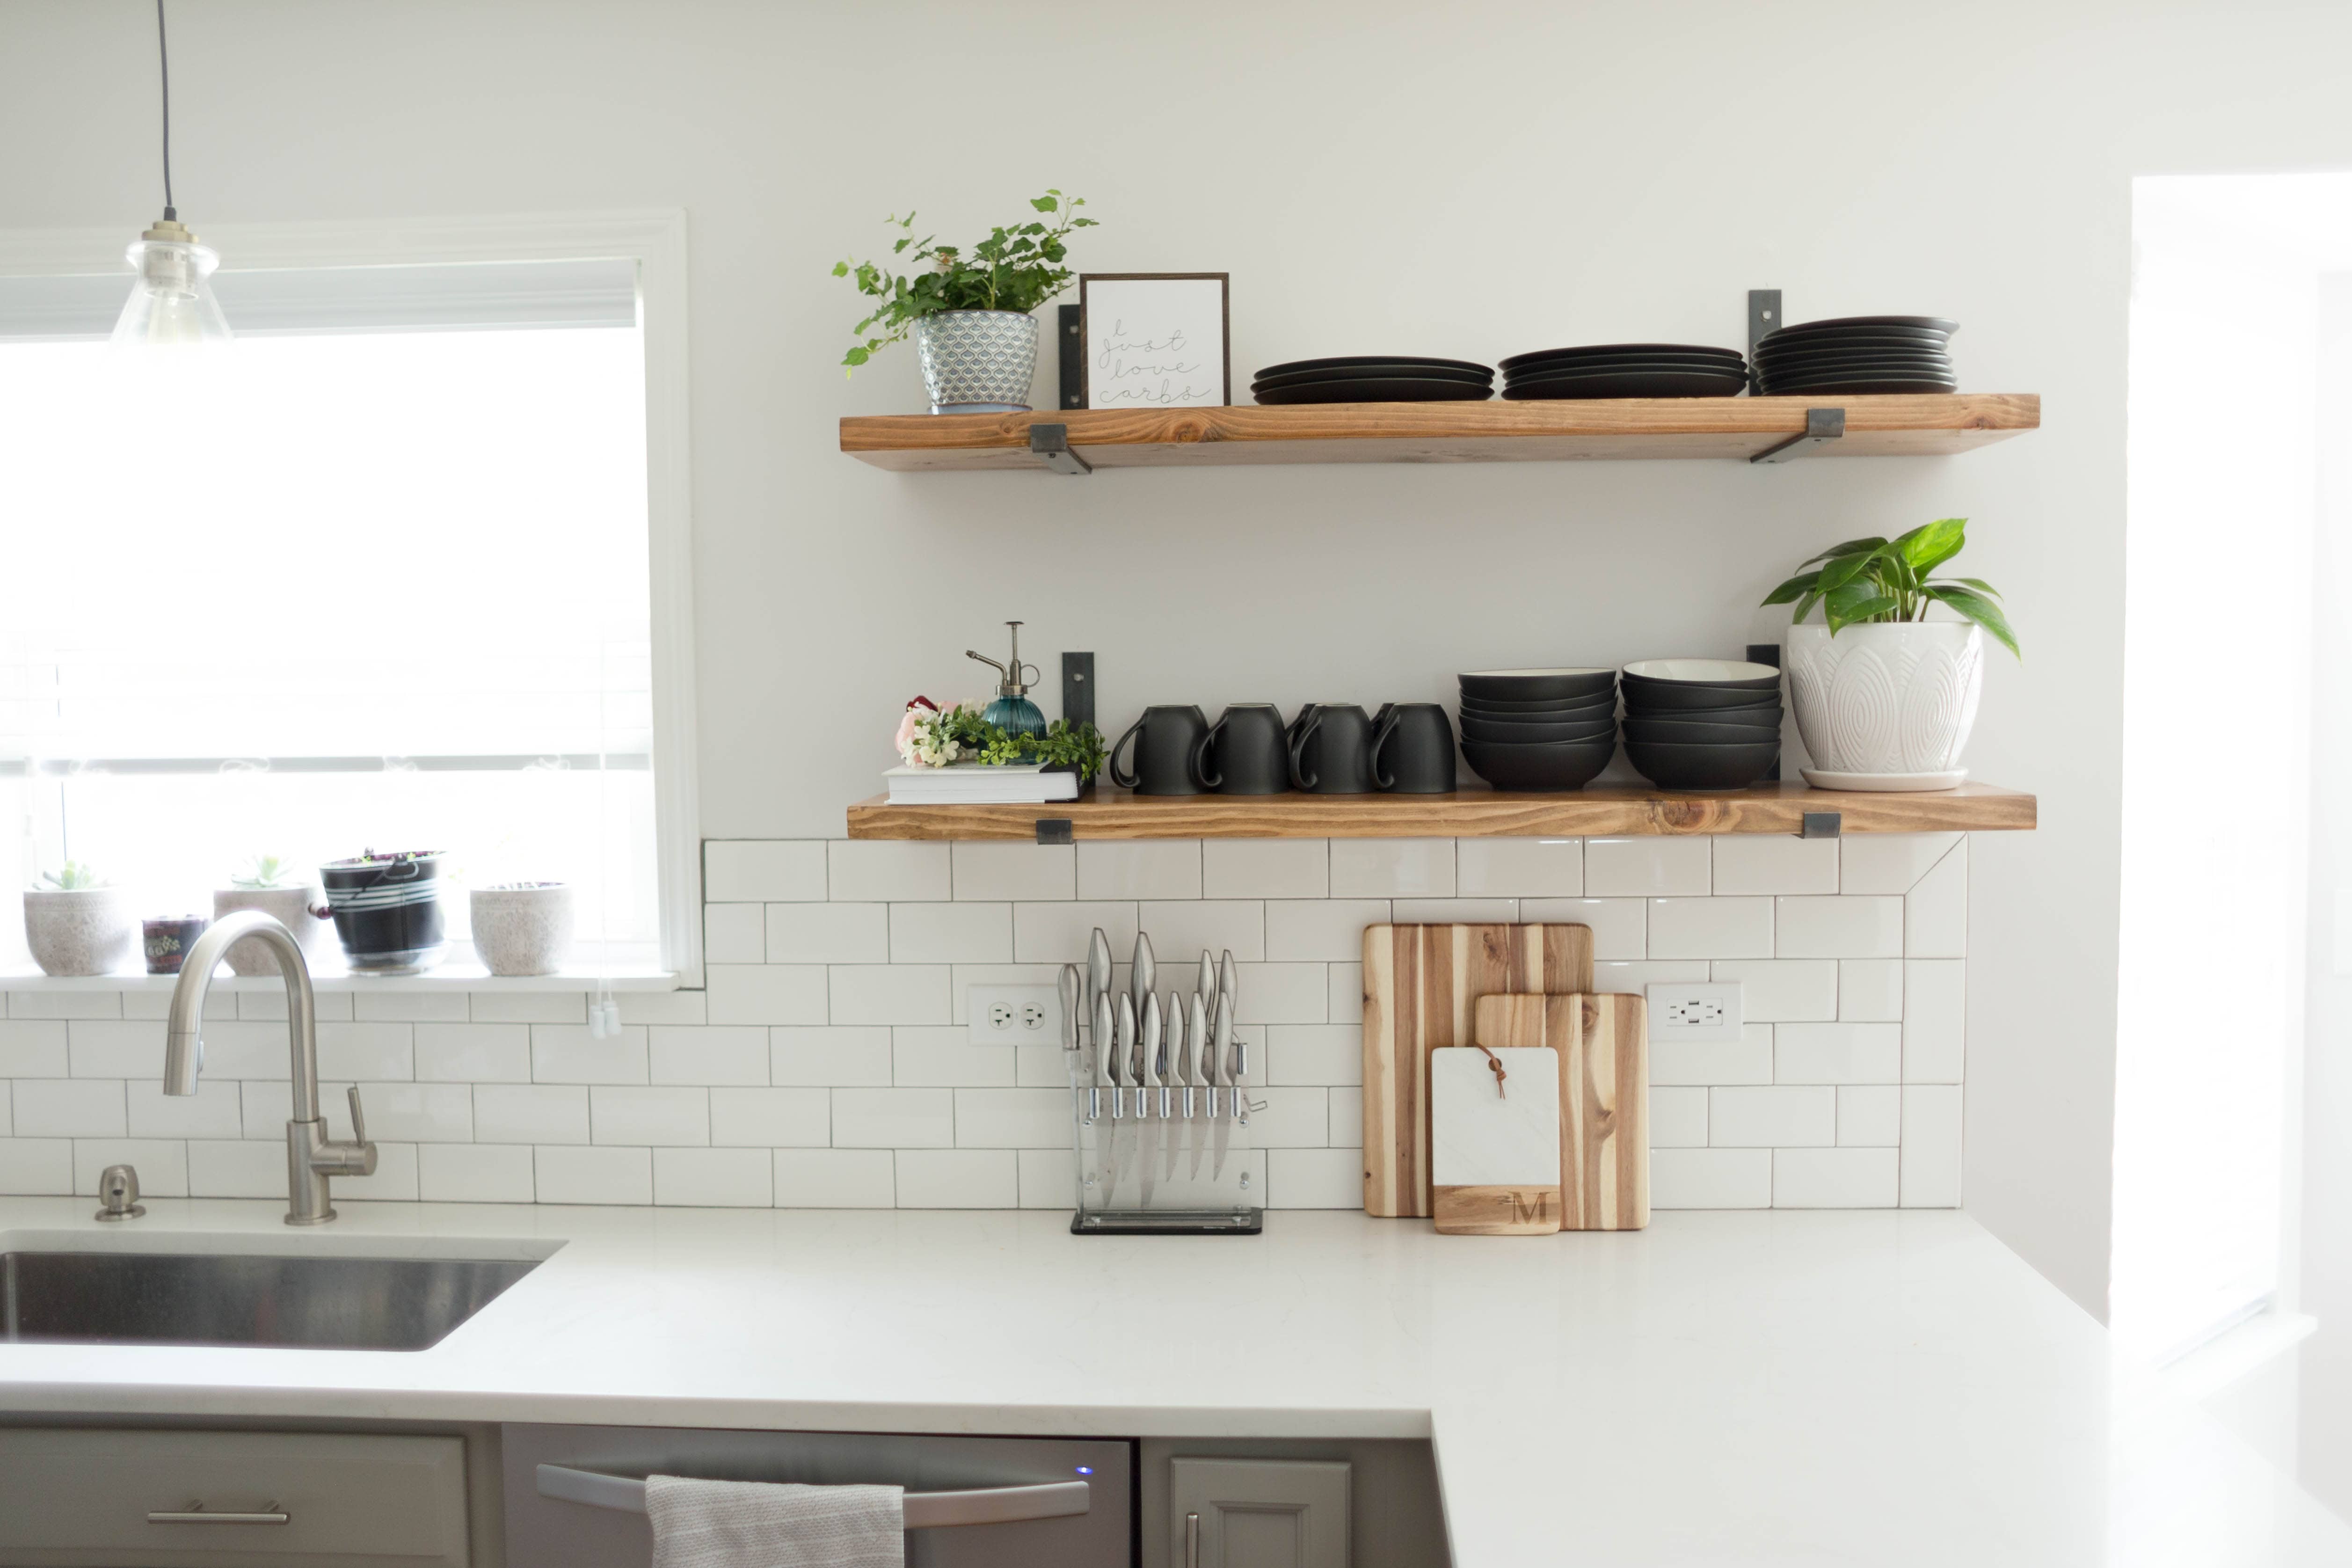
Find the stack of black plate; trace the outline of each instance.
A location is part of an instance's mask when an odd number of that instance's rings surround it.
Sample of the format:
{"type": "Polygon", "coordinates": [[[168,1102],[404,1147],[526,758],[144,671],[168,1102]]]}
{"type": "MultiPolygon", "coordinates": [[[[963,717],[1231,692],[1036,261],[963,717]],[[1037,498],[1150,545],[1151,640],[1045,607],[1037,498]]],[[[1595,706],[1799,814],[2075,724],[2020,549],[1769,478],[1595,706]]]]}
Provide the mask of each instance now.
{"type": "Polygon", "coordinates": [[[1363,355],[1288,362],[1261,369],[1251,385],[1257,403],[1264,405],[1370,402],[1486,400],[1492,395],[1493,369],[1476,363],[1403,355],[1363,355]]]}
{"type": "Polygon", "coordinates": [[[1662,788],[1696,791],[1740,789],[1769,776],[1780,752],[1781,710],[1779,670],[1765,665],[1717,659],[1671,658],[1637,661],[1626,666],[1621,681],[1627,709],[1623,724],[1627,754],[1635,770],[1662,788]]]}
{"type": "Polygon", "coordinates": [[[1762,395],[1806,395],[1822,394],[1952,393],[1959,385],[1948,350],[1948,338],[1958,324],[1947,319],[1916,316],[1873,316],[1838,319],[1795,324],[1768,334],[1756,346],[1756,362],[1762,395]]]}
{"type": "Polygon", "coordinates": [[[1586,668],[1480,671],[1460,674],[1461,748],[1473,772],[1500,790],[1570,790],[1581,788],[1607,766],[1615,751],[1616,677],[1613,668],[1586,668]]]}
{"type": "Polygon", "coordinates": [[[1503,397],[1515,400],[1643,397],[1732,396],[1747,387],[1748,366],[1737,350],[1680,344],[1629,343],[1554,349],[1516,355],[1500,362],[1506,377],[1503,397]]]}

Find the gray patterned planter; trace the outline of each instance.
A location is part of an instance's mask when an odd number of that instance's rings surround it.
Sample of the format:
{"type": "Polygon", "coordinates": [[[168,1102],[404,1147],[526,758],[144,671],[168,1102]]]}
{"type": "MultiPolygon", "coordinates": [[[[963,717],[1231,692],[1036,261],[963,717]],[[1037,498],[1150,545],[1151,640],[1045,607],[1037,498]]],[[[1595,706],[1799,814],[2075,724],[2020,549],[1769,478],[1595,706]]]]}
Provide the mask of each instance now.
{"type": "Polygon", "coordinates": [[[553,882],[508,884],[473,889],[469,896],[473,944],[489,973],[505,977],[557,973],[572,944],[573,926],[573,893],[570,885],[553,882]]]}
{"type": "Polygon", "coordinates": [[[132,968],[141,947],[141,923],[129,892],[112,888],[67,890],[29,889],[23,894],[25,927],[31,953],[45,973],[55,976],[94,976],[132,968]]]}
{"type": "Polygon", "coordinates": [[[969,310],[938,312],[921,318],[915,330],[920,362],[934,414],[1026,412],[1037,356],[1037,320],[1032,315],[1009,311],[969,310]]]}

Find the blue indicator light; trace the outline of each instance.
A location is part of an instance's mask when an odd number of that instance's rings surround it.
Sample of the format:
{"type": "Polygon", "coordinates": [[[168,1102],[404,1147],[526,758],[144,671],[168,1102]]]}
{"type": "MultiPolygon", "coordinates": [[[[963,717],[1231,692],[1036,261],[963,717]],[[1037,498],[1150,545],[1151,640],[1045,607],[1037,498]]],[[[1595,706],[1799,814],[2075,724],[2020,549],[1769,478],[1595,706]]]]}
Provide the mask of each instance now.
{"type": "Polygon", "coordinates": [[[1090,1476],[1094,1473],[1093,1467],[1082,1465],[1076,1467],[1076,1473],[1080,1476],[1090,1476]]]}

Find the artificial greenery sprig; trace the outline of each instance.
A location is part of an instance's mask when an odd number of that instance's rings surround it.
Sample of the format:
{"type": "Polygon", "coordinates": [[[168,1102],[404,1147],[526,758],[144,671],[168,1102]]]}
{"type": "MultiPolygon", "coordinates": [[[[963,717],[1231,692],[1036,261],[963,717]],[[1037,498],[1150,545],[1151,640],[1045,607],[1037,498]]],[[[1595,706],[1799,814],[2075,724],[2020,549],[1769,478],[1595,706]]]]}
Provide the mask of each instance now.
{"type": "Polygon", "coordinates": [[[244,873],[232,878],[231,886],[236,889],[257,890],[276,889],[291,885],[295,868],[292,860],[272,855],[257,854],[251,858],[244,873]]]}
{"type": "Polygon", "coordinates": [[[1984,629],[2021,658],[2019,646],[1990,584],[1975,577],[1932,578],[1927,574],[1964,549],[1966,519],[1947,517],[1890,540],[1874,537],[1847,541],[1808,559],[1802,565],[1823,564],[1785,581],[1761,603],[1768,605],[1797,602],[1791,624],[1801,623],[1818,601],[1832,636],[1849,625],[1924,621],[1930,603],[1941,603],[1984,629]]]}
{"type": "Polygon", "coordinates": [[[68,859],[58,871],[42,873],[42,879],[57,890],[64,891],[94,889],[109,885],[103,876],[94,868],[85,863],[68,859]]]}
{"type": "Polygon", "coordinates": [[[886,220],[905,231],[892,243],[891,254],[930,266],[929,270],[902,275],[892,272],[887,263],[844,259],[832,269],[834,277],[853,277],[859,292],[881,302],[852,330],[861,336],[878,324],[885,330],[849,349],[842,363],[851,368],[866,363],[876,351],[907,338],[922,317],[943,310],[1002,310],[1027,313],[1066,290],[1076,275],[1066,264],[1066,237],[1076,227],[1096,226],[1096,220],[1075,216],[1085,201],[1051,189],[1029,204],[1037,213],[1056,215],[1053,225],[1036,221],[993,228],[989,237],[971,246],[968,258],[962,247],[937,244],[931,236],[917,241],[912,235],[913,213],[886,220]]]}
{"type": "Polygon", "coordinates": [[[1106,764],[1107,750],[1103,734],[1091,721],[1073,726],[1064,720],[1054,720],[1043,733],[1013,733],[985,719],[978,707],[959,703],[940,709],[919,698],[901,727],[900,755],[911,764],[942,766],[967,761],[993,765],[1036,763],[1051,768],[1074,768],[1083,783],[1091,782],[1106,764]]]}

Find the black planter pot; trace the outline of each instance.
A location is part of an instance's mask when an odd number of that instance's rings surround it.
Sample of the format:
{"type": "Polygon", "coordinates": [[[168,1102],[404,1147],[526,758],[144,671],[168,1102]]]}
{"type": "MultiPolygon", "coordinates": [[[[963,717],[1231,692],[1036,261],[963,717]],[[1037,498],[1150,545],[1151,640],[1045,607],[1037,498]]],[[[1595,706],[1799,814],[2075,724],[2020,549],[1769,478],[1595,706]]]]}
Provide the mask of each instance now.
{"type": "Polygon", "coordinates": [[[439,963],[446,944],[446,924],[440,900],[441,855],[437,851],[389,857],[364,857],[324,865],[320,872],[340,942],[352,970],[376,973],[417,973],[439,963]]]}

